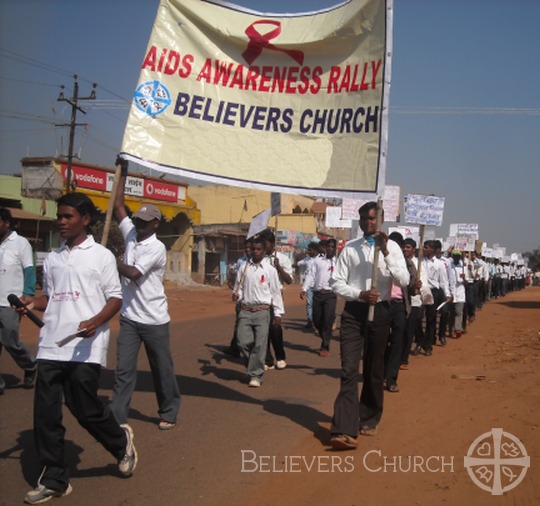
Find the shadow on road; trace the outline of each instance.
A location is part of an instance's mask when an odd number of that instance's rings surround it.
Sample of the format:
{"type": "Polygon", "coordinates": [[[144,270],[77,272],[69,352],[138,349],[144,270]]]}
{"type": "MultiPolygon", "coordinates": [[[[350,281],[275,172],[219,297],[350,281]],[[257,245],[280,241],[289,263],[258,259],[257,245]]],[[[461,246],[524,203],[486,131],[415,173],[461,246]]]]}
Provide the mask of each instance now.
{"type": "Polygon", "coordinates": [[[540,309],[540,301],[500,301],[500,300],[495,303],[506,306],[510,308],[525,309],[540,309]]]}

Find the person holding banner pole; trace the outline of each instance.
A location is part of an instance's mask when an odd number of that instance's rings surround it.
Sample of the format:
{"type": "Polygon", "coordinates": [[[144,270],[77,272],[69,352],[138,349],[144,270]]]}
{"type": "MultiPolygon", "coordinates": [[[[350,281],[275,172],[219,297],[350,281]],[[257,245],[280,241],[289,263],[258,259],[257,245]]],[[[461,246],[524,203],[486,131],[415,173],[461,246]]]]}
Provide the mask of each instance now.
{"type": "Polygon", "coordinates": [[[396,243],[389,241],[385,233],[379,230],[377,218],[377,202],[368,202],[359,209],[360,227],[363,233],[361,237],[346,244],[336,262],[331,289],[346,300],[341,319],[340,334],[341,373],[340,390],[334,402],[334,412],[330,432],[331,436],[330,443],[334,449],[344,450],[357,448],[357,435],[376,435],[382,415],[384,391],[384,356],[388,340],[390,324],[389,306],[393,281],[403,288],[409,283],[409,274],[402,251],[396,243]],[[378,279],[377,290],[371,290],[376,240],[379,246],[378,279]],[[361,360],[363,365],[363,385],[359,400],[358,393],[361,360]],[[374,305],[374,321],[368,321],[369,306],[374,305]]]}
{"type": "Polygon", "coordinates": [[[117,340],[117,363],[111,408],[119,423],[127,423],[132,395],[136,385],[137,369],[137,357],[142,344],[147,354],[155,388],[159,414],[158,429],[163,430],[174,429],[180,407],[181,395],[175,374],[170,345],[168,303],[163,284],[163,279],[166,263],[166,248],[156,235],[162,216],[158,208],[151,204],[142,204],[131,220],[127,214],[124,201],[125,186],[128,172],[128,162],[121,159],[122,169],[114,210],[126,247],[123,258],[117,260],[118,270],[122,277],[123,302],[120,319],[120,330],[117,340]]]}

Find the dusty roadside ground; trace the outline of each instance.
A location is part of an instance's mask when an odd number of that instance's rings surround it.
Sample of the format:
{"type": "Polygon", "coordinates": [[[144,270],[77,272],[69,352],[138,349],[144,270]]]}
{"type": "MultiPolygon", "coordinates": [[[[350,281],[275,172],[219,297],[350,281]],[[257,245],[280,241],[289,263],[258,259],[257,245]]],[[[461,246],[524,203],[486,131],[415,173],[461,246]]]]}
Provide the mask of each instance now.
{"type": "MultiPolygon", "coordinates": [[[[165,433],[157,430],[154,392],[146,358],[141,352],[138,383],[132,404],[131,422],[140,456],[139,468],[130,480],[120,479],[109,455],[65,411],[66,453],[72,474],[73,495],[50,502],[65,505],[194,505],[276,505],[420,505],[427,504],[466,505],[540,505],[539,467],[540,463],[540,393],[538,386],[540,359],[540,287],[531,287],[486,304],[465,336],[435,349],[432,357],[411,357],[410,369],[399,374],[400,392],[385,395],[385,409],[378,436],[360,437],[358,450],[338,453],[329,449],[328,438],[333,402],[339,386],[339,349],[336,331],[329,358],[318,357],[319,338],[303,329],[306,314],[295,285],[285,292],[287,312],[285,317],[288,369],[266,373],[263,387],[256,390],[246,387],[242,362],[223,353],[231,334],[234,313],[229,291],[223,288],[168,286],[173,356],[183,398],[178,428],[165,433]],[[466,467],[466,456],[484,459],[475,466],[466,467]],[[493,480],[500,478],[503,494],[499,496],[493,480]],[[476,484],[467,469],[486,487],[485,491],[476,484]],[[493,444],[493,434],[501,434],[500,445],[493,444]],[[516,483],[514,490],[504,489],[516,483]]],[[[6,353],[1,354],[0,369],[9,386],[0,401],[0,505],[21,504],[25,492],[34,485],[39,470],[32,438],[32,392],[20,388],[21,372],[6,353]]],[[[24,320],[21,334],[34,351],[37,344],[37,330],[24,320]]],[[[112,370],[102,372],[102,400],[109,400],[114,379],[112,370]]],[[[108,363],[114,367],[114,337],[118,327],[114,322],[108,363]]]]}

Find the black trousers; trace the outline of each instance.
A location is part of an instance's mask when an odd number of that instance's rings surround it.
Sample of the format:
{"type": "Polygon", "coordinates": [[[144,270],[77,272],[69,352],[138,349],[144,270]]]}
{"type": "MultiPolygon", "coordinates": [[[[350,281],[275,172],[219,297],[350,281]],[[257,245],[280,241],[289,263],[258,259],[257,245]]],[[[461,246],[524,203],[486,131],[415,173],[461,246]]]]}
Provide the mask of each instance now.
{"type": "Polygon", "coordinates": [[[390,331],[388,343],[385,354],[385,378],[388,386],[396,385],[399,372],[399,368],[401,363],[402,351],[405,345],[406,337],[406,328],[407,318],[405,304],[403,300],[390,302],[390,331]]]}
{"type": "Polygon", "coordinates": [[[336,316],[337,297],[335,293],[326,293],[318,291],[315,291],[313,295],[313,322],[321,338],[321,350],[329,351],[333,326],[336,316]]]}
{"type": "Polygon", "coordinates": [[[65,362],[39,359],[34,402],[34,436],[41,466],[44,468],[39,482],[48,488],[58,491],[64,491],[70,482],[64,453],[65,439],[65,428],[62,423],[62,406],[64,397],[67,406],[79,423],[83,427],[110,453],[119,461],[124,455],[127,443],[125,431],[120,427],[109,408],[104,406],[98,397],[98,391],[100,372],[100,364],[65,362]]]}
{"type": "Polygon", "coordinates": [[[340,389],[334,404],[334,413],[330,433],[335,434],[346,434],[356,438],[361,426],[376,427],[382,417],[384,390],[384,353],[387,345],[390,325],[389,304],[385,302],[379,303],[375,306],[375,316],[373,322],[367,322],[369,305],[365,303],[348,301],[345,305],[341,319],[340,332],[341,376],[340,389]],[[362,374],[363,378],[362,393],[358,399],[358,385],[360,378],[360,361],[363,366],[362,374]]]}
{"type": "MultiPolygon", "coordinates": [[[[436,341],[437,310],[437,308],[445,299],[444,291],[439,288],[437,289],[431,289],[433,297],[434,303],[425,306],[425,312],[426,324],[425,331],[421,345],[426,350],[431,350],[436,341]]],[[[447,309],[445,304],[444,309],[447,309]]]]}
{"type": "Polygon", "coordinates": [[[410,312],[407,318],[406,329],[405,333],[406,337],[404,341],[404,345],[402,349],[401,364],[408,364],[411,347],[418,329],[419,323],[421,327],[422,307],[416,306],[412,306],[410,312]]]}
{"type": "Polygon", "coordinates": [[[274,313],[272,307],[271,312],[271,317],[268,338],[268,345],[266,357],[265,364],[269,366],[274,365],[274,359],[272,354],[271,347],[274,349],[275,357],[276,361],[282,360],[286,360],[286,355],[284,347],[283,334],[283,329],[281,325],[275,327],[274,320],[274,313]]]}

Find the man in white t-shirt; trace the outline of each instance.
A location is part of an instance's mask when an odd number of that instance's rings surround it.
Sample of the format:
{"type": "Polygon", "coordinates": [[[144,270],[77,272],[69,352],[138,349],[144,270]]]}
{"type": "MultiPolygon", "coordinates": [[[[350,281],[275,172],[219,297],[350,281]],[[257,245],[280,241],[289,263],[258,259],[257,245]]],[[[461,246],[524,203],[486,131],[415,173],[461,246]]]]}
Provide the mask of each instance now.
{"type": "Polygon", "coordinates": [[[38,367],[34,405],[34,436],[39,460],[42,470],[36,489],[28,492],[24,500],[30,504],[44,503],[54,497],[61,497],[72,493],[69,477],[69,467],[64,456],[65,440],[65,429],[62,423],[63,401],[80,424],[110,453],[117,459],[119,471],[125,476],[131,476],[137,464],[137,453],[133,443],[133,431],[128,424],[120,425],[109,409],[104,406],[98,396],[100,370],[106,363],[109,338],[109,321],[121,308],[121,289],[114,256],[109,250],[94,241],[88,230],[96,209],[87,195],[70,192],[59,199],[57,216],[58,230],[64,241],[60,247],[47,255],[43,268],[43,295],[35,298],[25,296],[20,300],[28,306],[16,310],[22,314],[34,308],[45,311],[39,338],[37,359],[38,367]],[[62,343],[68,337],[68,342],[62,343]]]}
{"type": "Polygon", "coordinates": [[[111,408],[120,424],[127,422],[131,398],[136,385],[137,367],[137,358],[141,345],[144,344],[152,374],[158,403],[159,429],[164,430],[174,429],[180,405],[180,392],[176,378],[170,348],[168,303],[163,284],[163,279],[166,263],[166,247],[155,235],[162,216],[158,208],[151,204],[143,204],[130,220],[124,205],[124,193],[127,174],[127,161],[122,161],[122,174],[120,178],[114,209],[125,244],[125,251],[123,260],[118,259],[117,265],[122,278],[123,301],[120,320],[120,330],[117,341],[117,363],[111,408]]]}
{"type": "MultiPolygon", "coordinates": [[[[14,229],[14,222],[11,212],[6,208],[0,208],[0,354],[3,347],[10,354],[20,368],[24,370],[23,388],[32,388],[34,384],[37,366],[35,357],[19,338],[19,324],[20,316],[10,305],[8,298],[9,294],[14,294],[18,297],[25,296],[31,296],[35,294],[35,287],[36,277],[33,259],[32,249],[28,240],[18,234],[14,229]]],[[[5,380],[0,375],[0,395],[5,391],[5,380]]]]}

